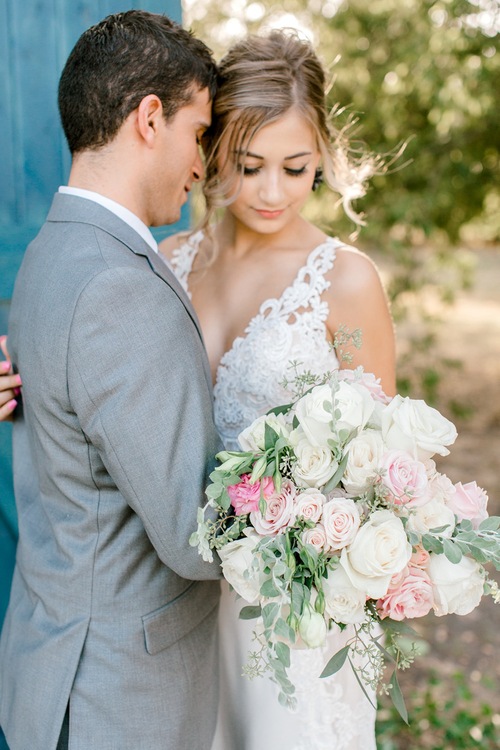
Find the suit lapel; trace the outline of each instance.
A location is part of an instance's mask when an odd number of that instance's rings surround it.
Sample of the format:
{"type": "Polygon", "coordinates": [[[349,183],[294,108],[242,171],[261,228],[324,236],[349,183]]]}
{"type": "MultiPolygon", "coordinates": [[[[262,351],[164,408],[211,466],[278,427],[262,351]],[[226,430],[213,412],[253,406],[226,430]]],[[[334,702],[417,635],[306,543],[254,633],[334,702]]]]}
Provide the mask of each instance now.
{"type": "MultiPolygon", "coordinates": [[[[91,200],[68,194],[56,193],[47,220],[65,222],[71,221],[86,223],[97,227],[110,234],[135,254],[146,258],[153,272],[167,284],[182,302],[194,325],[204,346],[202,331],[195,311],[185,291],[173,272],[159,254],[153,250],[143,238],[131,227],[119,217],[101,205],[91,200]]],[[[210,389],[212,388],[212,377],[206,355],[203,359],[205,373],[210,389]]]]}

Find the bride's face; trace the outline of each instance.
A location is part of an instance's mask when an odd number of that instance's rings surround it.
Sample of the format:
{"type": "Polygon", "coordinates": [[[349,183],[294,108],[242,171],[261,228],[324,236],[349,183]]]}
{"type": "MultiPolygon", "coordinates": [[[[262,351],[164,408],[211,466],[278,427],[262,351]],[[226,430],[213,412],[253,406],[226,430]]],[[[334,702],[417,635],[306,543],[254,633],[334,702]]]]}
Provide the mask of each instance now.
{"type": "Polygon", "coordinates": [[[231,154],[240,172],[234,183],[234,199],[227,209],[241,224],[258,233],[267,234],[278,232],[284,227],[299,213],[310,194],[316,170],[321,159],[314,130],[304,117],[297,112],[290,111],[280,119],[262,128],[249,143],[247,154],[231,154]]]}

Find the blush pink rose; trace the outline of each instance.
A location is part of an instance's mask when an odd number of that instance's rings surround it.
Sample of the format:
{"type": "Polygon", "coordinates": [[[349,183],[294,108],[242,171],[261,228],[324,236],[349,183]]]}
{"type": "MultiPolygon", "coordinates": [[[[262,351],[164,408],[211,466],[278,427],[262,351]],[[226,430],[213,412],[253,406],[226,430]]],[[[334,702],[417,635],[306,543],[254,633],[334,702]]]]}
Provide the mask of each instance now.
{"type": "Polygon", "coordinates": [[[309,488],[296,495],[295,502],[295,514],[297,518],[301,518],[308,521],[316,522],[320,519],[323,507],[326,500],[325,496],[315,488],[309,488]]]}
{"type": "Polygon", "coordinates": [[[382,619],[389,617],[397,621],[425,616],[432,609],[434,602],[431,580],[425,571],[415,566],[410,564],[406,576],[394,583],[392,581],[386,595],[377,601],[377,611],[382,619]]]}
{"type": "Polygon", "coordinates": [[[302,534],[301,539],[304,544],[308,544],[314,547],[319,552],[325,551],[329,547],[324,528],[321,524],[317,524],[314,528],[306,529],[302,534]]]}
{"type": "Polygon", "coordinates": [[[470,482],[464,485],[460,482],[455,484],[455,492],[447,499],[447,504],[455,514],[459,521],[466,519],[471,521],[473,527],[477,529],[482,521],[488,517],[487,509],[488,497],[485,491],[474,482],[470,482]]]}
{"type": "Polygon", "coordinates": [[[430,553],[421,546],[417,545],[414,549],[412,556],[410,560],[410,564],[421,569],[425,569],[429,561],[430,557],[430,553]]]}
{"type": "Polygon", "coordinates": [[[327,502],[324,506],[321,520],[325,531],[328,544],[331,550],[339,550],[350,545],[353,541],[358,531],[360,524],[360,517],[358,509],[354,501],[349,498],[336,498],[327,502]]]}
{"type": "Polygon", "coordinates": [[[295,522],[294,501],[296,490],[294,485],[290,480],[285,480],[282,484],[280,493],[274,491],[270,496],[266,497],[266,509],[263,516],[258,508],[250,513],[250,520],[257,533],[264,536],[274,536],[280,533],[286,528],[295,522]]]}
{"type": "Polygon", "coordinates": [[[273,494],[275,490],[274,483],[271,477],[265,477],[260,480],[253,483],[250,482],[250,474],[244,474],[238,484],[228,486],[227,491],[236,515],[243,515],[258,510],[261,493],[261,488],[265,500],[273,494]]]}
{"type": "Polygon", "coordinates": [[[383,473],[382,484],[387,490],[390,500],[398,505],[403,505],[410,508],[420,506],[426,503],[430,498],[428,490],[428,478],[425,465],[421,461],[414,459],[407,451],[395,450],[390,450],[382,456],[381,467],[383,473]]]}
{"type": "Polygon", "coordinates": [[[384,392],[380,382],[380,378],[376,378],[373,373],[365,372],[360,373],[360,371],[345,368],[338,371],[338,379],[350,382],[357,382],[364,386],[369,392],[373,400],[387,405],[391,399],[384,392]]]}

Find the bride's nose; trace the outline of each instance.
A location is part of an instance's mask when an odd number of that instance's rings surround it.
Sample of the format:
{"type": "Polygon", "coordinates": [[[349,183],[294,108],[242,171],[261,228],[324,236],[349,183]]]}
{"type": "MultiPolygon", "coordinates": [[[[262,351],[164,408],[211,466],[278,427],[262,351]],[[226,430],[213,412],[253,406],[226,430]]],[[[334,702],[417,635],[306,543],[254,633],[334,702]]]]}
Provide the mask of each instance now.
{"type": "Polygon", "coordinates": [[[282,175],[278,172],[273,170],[264,174],[259,186],[259,197],[266,205],[273,206],[280,206],[283,199],[283,188],[282,175]]]}

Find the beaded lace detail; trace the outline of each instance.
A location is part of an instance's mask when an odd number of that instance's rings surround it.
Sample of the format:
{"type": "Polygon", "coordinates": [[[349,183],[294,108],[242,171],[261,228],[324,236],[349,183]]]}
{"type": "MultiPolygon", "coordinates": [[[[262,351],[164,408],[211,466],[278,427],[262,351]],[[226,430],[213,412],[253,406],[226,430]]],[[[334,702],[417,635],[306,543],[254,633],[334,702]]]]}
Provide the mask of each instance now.
{"type": "MultiPolygon", "coordinates": [[[[334,265],[339,239],[328,238],[311,252],[290,286],[285,289],[279,298],[266,300],[248,324],[242,336],[237,337],[220,362],[214,388],[214,411],[216,425],[227,449],[238,450],[237,435],[257,417],[277,405],[290,402],[292,395],[283,384],[284,378],[294,376],[289,364],[296,361],[298,372],[310,371],[321,373],[337,369],[339,364],[334,351],[327,338],[328,304],[320,296],[331,285],[324,276],[334,265]]],[[[313,651],[292,651],[291,678],[297,688],[298,710],[293,714],[278,705],[276,685],[256,679],[251,681],[239,676],[240,668],[255,647],[251,640],[251,628],[237,617],[241,602],[236,602],[223,582],[223,599],[228,609],[222,609],[219,626],[222,642],[241,645],[227,673],[221,669],[221,696],[239,695],[243,700],[238,724],[245,737],[244,750],[255,750],[267,747],[270,722],[283,740],[286,736],[288,750],[375,750],[375,711],[362,693],[348,664],[333,678],[322,680],[318,677],[330,656],[345,645],[351,630],[331,632],[324,647],[313,651]]],[[[188,279],[203,235],[199,231],[175,252],[172,263],[179,279],[189,296],[188,279]]],[[[220,729],[233,721],[223,704],[212,750],[233,750],[243,739],[231,738],[220,729]]]]}

